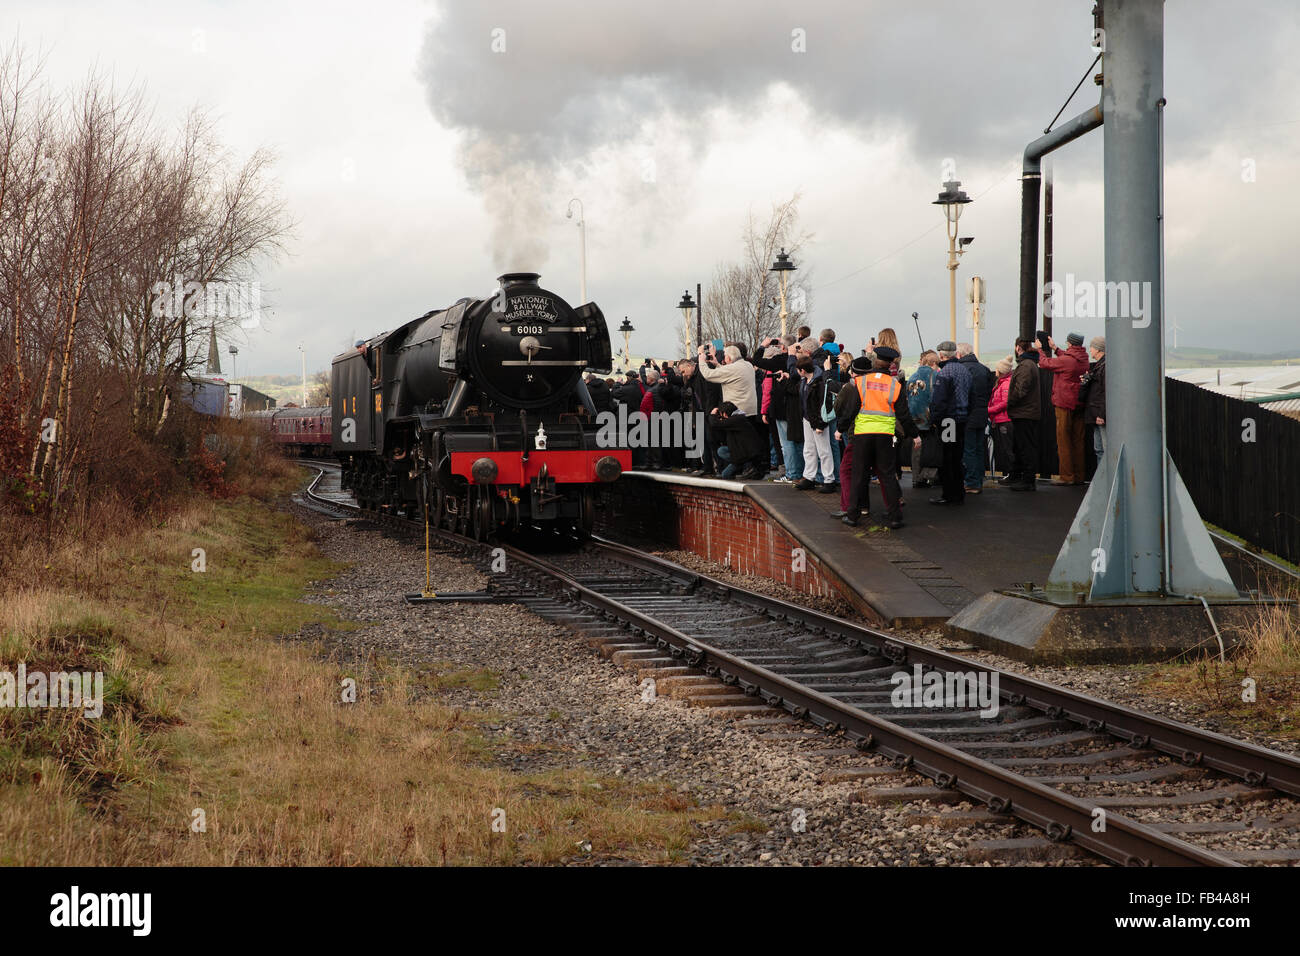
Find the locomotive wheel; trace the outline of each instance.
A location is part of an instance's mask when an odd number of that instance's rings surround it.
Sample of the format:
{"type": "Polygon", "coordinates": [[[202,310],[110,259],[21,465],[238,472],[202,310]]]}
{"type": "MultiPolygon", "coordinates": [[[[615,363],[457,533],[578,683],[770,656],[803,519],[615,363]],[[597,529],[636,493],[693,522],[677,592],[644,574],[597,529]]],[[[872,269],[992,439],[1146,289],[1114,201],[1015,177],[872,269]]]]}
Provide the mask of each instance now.
{"type": "Polygon", "coordinates": [[[496,527],[494,503],[496,497],[491,488],[477,488],[477,499],[474,511],[474,537],[480,541],[487,541],[494,534],[496,527]]]}
{"type": "Polygon", "coordinates": [[[434,489],[434,508],[433,512],[430,516],[430,523],[432,527],[439,529],[444,528],[447,516],[446,512],[445,493],[440,489],[434,489]]]}
{"type": "Polygon", "coordinates": [[[481,488],[473,485],[469,490],[469,503],[471,531],[471,536],[478,541],[484,541],[486,534],[486,529],[483,517],[482,506],[484,499],[481,488]]]}
{"type": "Polygon", "coordinates": [[[457,497],[457,512],[454,518],[453,530],[457,533],[468,537],[470,533],[470,515],[469,496],[468,492],[464,498],[457,497]]]}

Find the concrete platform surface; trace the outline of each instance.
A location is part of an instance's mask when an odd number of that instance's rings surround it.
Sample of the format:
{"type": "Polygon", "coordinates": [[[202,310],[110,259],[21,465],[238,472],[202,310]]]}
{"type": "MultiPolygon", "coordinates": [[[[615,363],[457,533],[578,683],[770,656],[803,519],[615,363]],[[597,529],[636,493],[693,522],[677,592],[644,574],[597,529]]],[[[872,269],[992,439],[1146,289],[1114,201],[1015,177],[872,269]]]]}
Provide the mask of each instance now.
{"type": "MultiPolygon", "coordinates": [[[[852,529],[829,515],[839,509],[839,495],[797,490],[791,485],[762,482],[746,483],[745,492],[837,571],[875,606],[877,595],[888,601],[882,616],[914,623],[938,623],[965,607],[986,591],[1029,582],[1044,583],[1081,502],[1085,488],[1040,483],[1036,492],[1014,492],[989,481],[981,495],[969,495],[962,506],[936,506],[928,502],[937,489],[911,489],[909,475],[903,474],[903,529],[871,528],[865,520],[852,529]],[[889,613],[906,594],[908,603],[898,613],[889,613]]],[[[878,484],[871,487],[871,503],[877,516],[882,510],[878,484]]]]}
{"type": "MultiPolygon", "coordinates": [[[[839,509],[840,495],[798,490],[791,484],[762,481],[700,479],[672,471],[628,472],[628,477],[743,493],[894,626],[939,625],[989,592],[1045,583],[1085,493],[1087,486],[1059,486],[1040,480],[1034,492],[1015,492],[988,479],[979,495],[968,495],[961,506],[933,506],[928,499],[939,494],[937,487],[913,489],[909,472],[902,477],[904,528],[895,530],[873,525],[864,518],[855,529],[830,516],[839,509]]],[[[1253,568],[1243,562],[1241,552],[1227,539],[1215,539],[1234,579],[1242,590],[1258,586],[1253,568]]],[[[873,483],[869,494],[873,514],[883,518],[879,485],[873,483]]]]}

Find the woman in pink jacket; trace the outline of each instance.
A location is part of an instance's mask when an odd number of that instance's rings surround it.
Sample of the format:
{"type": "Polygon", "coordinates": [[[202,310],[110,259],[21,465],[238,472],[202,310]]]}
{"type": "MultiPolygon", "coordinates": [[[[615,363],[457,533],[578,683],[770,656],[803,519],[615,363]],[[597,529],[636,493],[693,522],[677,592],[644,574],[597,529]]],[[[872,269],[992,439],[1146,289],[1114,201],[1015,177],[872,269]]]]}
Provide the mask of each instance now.
{"type": "Polygon", "coordinates": [[[996,363],[995,369],[997,379],[989,401],[988,412],[993,435],[994,447],[994,465],[1004,473],[1000,483],[1009,483],[1008,473],[1013,461],[1013,426],[1007,409],[1011,373],[1014,361],[1008,356],[996,363]]]}

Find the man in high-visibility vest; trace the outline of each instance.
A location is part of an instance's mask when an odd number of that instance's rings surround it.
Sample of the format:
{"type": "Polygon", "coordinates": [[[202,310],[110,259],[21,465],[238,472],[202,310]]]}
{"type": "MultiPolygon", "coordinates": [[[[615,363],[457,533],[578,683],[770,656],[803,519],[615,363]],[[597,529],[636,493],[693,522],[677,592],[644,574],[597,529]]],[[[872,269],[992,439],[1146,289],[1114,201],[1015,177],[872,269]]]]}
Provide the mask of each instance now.
{"type": "Polygon", "coordinates": [[[870,357],[856,358],[852,364],[852,387],[842,387],[836,410],[837,422],[842,433],[851,428],[853,451],[852,479],[848,509],[842,520],[847,525],[856,526],[862,510],[868,507],[870,477],[873,469],[879,478],[890,528],[902,528],[901,494],[895,473],[894,431],[901,425],[908,438],[919,435],[909,413],[906,391],[898,380],[889,374],[890,364],[899,358],[899,352],[885,346],[877,346],[870,357]]]}

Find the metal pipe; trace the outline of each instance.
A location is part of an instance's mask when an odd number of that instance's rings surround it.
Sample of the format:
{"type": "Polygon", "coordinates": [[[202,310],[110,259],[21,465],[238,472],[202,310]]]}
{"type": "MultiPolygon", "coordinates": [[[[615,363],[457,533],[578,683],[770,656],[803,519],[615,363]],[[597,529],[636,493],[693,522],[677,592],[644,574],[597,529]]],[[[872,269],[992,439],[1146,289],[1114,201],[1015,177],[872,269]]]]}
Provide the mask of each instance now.
{"type": "Polygon", "coordinates": [[[1210,606],[1207,600],[1203,595],[1187,594],[1182,596],[1186,598],[1200,601],[1211,624],[1219,648],[1220,658],[1220,662],[1226,662],[1226,652],[1224,643],[1221,634],[1211,610],[1210,606]]]}
{"type": "MultiPolygon", "coordinates": [[[[1046,166],[1042,180],[1044,185],[1043,203],[1043,290],[1050,289],[1053,276],[1053,188],[1052,167],[1050,163],[1046,166]]],[[[1053,333],[1053,312],[1049,305],[1045,293],[1041,298],[1043,306],[1042,328],[1050,337],[1053,333]]]]}
{"type": "Polygon", "coordinates": [[[1098,104],[1049,133],[1031,142],[1025,149],[1022,170],[1022,199],[1019,337],[1030,339],[1034,337],[1040,291],[1038,287],[1038,246],[1041,157],[1103,125],[1102,106],[1098,104]]]}
{"type": "MultiPolygon", "coordinates": [[[[1157,102],[1159,127],[1158,140],[1159,147],[1158,160],[1159,187],[1157,219],[1158,223],[1160,316],[1164,315],[1165,264],[1163,171],[1164,167],[1164,108],[1167,102],[1163,97],[1157,102]]],[[[1162,541],[1163,563],[1162,592],[1172,587],[1169,501],[1170,497],[1168,455],[1163,453],[1160,458],[1161,463],[1162,513],[1162,541]]],[[[1167,432],[1167,389],[1164,384],[1166,377],[1166,357],[1162,330],[1160,344],[1159,388],[1160,406],[1160,432],[1162,443],[1167,432]]],[[[1208,603],[1205,608],[1209,614],[1208,603]]],[[[1217,637],[1218,630],[1216,625],[1215,632],[1217,637]]],[[[1222,657],[1222,640],[1220,646],[1222,657]]]]}

